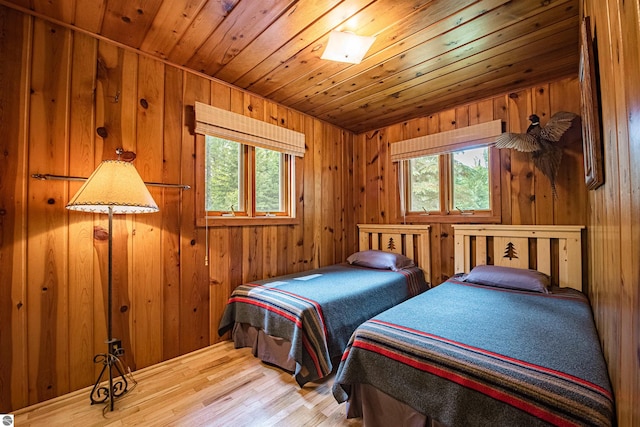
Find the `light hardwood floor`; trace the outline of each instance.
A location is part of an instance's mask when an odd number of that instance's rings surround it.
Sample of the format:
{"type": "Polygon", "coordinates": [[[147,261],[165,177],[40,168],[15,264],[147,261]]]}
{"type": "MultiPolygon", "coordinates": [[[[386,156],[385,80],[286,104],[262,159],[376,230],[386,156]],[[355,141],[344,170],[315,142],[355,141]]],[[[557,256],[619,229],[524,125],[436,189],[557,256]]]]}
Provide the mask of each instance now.
{"type": "Polygon", "coordinates": [[[232,342],[226,341],[133,373],[137,384],[134,389],[116,401],[114,411],[103,414],[104,405],[91,405],[89,398],[90,387],[15,412],[15,426],[33,426],[214,426],[361,426],[361,420],[347,420],[345,416],[345,405],[338,405],[331,393],[333,377],[324,382],[308,384],[301,389],[290,374],[261,362],[252,355],[249,349],[234,349],[232,342]]]}

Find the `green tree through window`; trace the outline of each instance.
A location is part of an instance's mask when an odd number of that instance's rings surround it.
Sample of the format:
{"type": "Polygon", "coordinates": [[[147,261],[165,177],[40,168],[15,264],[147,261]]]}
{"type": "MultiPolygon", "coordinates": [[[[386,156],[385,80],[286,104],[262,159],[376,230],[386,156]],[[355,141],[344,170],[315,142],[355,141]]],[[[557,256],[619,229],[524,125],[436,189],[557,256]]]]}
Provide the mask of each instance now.
{"type": "Polygon", "coordinates": [[[233,205],[233,210],[239,210],[243,209],[240,197],[240,192],[242,156],[242,146],[238,143],[217,137],[207,136],[206,141],[205,187],[206,191],[205,197],[206,201],[205,208],[208,211],[231,211],[233,205]]]}
{"type": "Polygon", "coordinates": [[[453,153],[453,208],[465,210],[487,210],[490,208],[489,173],[489,161],[487,148],[476,148],[453,153]]]}
{"type": "Polygon", "coordinates": [[[409,160],[411,173],[410,176],[410,211],[435,211],[440,210],[440,187],[439,178],[440,174],[439,165],[439,156],[426,156],[409,160]]]}
{"type": "Polygon", "coordinates": [[[260,212],[279,212],[283,210],[282,203],[282,154],[275,151],[256,147],[255,150],[255,167],[256,171],[255,175],[256,189],[256,210],[260,212]]]}

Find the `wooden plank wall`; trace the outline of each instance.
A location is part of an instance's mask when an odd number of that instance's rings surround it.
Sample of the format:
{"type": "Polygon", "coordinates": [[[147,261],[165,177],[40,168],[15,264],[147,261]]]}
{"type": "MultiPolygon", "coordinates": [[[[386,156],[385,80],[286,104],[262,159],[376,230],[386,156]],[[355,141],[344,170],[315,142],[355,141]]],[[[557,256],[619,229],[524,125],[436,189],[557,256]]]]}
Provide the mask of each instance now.
{"type": "MultiPolygon", "coordinates": [[[[421,118],[401,123],[356,136],[354,143],[354,174],[357,188],[361,196],[356,203],[356,217],[358,222],[381,223],[402,222],[398,210],[397,164],[390,161],[389,145],[398,141],[500,119],[506,124],[506,129],[513,132],[525,132],[530,122],[527,117],[534,112],[542,118],[543,125],[553,113],[561,110],[580,113],[580,97],[577,76],[564,79],[516,91],[421,118]]],[[[500,150],[501,162],[501,215],[503,224],[558,224],[585,225],[587,220],[587,191],[584,182],[582,147],[579,126],[574,126],[563,139],[564,153],[557,183],[558,198],[554,199],[548,179],[535,169],[530,155],[511,150],[500,150]]],[[[435,284],[441,283],[454,273],[454,235],[452,225],[435,223],[431,225],[432,278],[435,284]]]]}
{"type": "Polygon", "coordinates": [[[93,355],[106,349],[107,216],[67,211],[64,206],[79,187],[79,182],[35,180],[29,177],[34,173],[88,176],[103,159],[114,158],[117,146],[137,153],[135,165],[144,180],[195,185],[195,136],[190,133],[188,109],[196,100],[305,133],[307,149],[304,159],[295,160],[299,175],[296,198],[299,223],[295,225],[209,228],[209,266],[205,265],[205,228],[195,226],[194,190],[149,188],[160,208],[159,214],[114,217],[114,335],[124,341],[125,363],[135,370],[220,341],[215,329],[232,288],[245,281],[303,270],[344,260],[357,246],[354,210],[345,208],[353,199],[351,167],[353,134],[237,89],[122,48],[114,44],[0,7],[0,217],[0,414],[93,384],[100,368],[92,363],[93,355]]]}
{"type": "MultiPolygon", "coordinates": [[[[546,117],[558,110],[579,111],[578,78],[550,82],[356,136],[299,113],[212,80],[136,54],[0,6],[0,270],[0,414],[91,384],[97,373],[91,357],[104,349],[105,324],[104,287],[106,280],[106,218],[64,210],[64,205],[80,183],[31,180],[30,173],[54,173],[86,176],[119,145],[138,153],[136,165],[144,179],[194,184],[194,139],[186,125],[186,108],[198,100],[306,133],[307,153],[296,165],[304,179],[297,184],[300,225],[210,229],[210,266],[204,266],[205,230],[194,226],[193,192],[152,189],[161,211],[157,214],[116,218],[116,335],[125,341],[128,364],[138,368],[182,354],[216,341],[215,325],[230,289],[246,280],[324,265],[344,259],[356,246],[356,222],[394,223],[397,218],[397,171],[387,152],[393,141],[501,118],[511,131],[525,131],[531,111],[546,117]],[[101,139],[95,128],[107,125],[109,136],[101,139]]],[[[506,224],[588,224],[588,289],[616,395],[620,426],[640,425],[640,273],[638,261],[640,249],[638,172],[640,107],[638,0],[627,2],[618,9],[617,2],[585,0],[582,14],[591,15],[599,46],[605,156],[605,186],[589,192],[584,188],[581,143],[570,137],[558,180],[558,200],[552,199],[550,187],[526,155],[504,149],[501,153],[502,222],[506,224]]],[[[432,272],[436,282],[453,274],[453,231],[449,224],[432,224],[432,272]]]]}
{"type": "Polygon", "coordinates": [[[597,49],[604,156],[604,185],[588,193],[590,213],[589,224],[589,280],[591,287],[589,292],[609,369],[616,400],[619,426],[640,426],[640,183],[640,82],[638,78],[640,69],[640,1],[584,0],[580,16],[589,16],[597,49]]]}

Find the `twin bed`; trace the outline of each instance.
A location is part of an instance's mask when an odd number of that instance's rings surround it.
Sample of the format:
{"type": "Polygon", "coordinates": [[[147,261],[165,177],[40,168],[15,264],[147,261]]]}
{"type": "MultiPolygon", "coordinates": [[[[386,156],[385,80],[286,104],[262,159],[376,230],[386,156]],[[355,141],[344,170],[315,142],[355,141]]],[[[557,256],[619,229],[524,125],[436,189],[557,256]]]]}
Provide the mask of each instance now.
{"type": "Polygon", "coordinates": [[[236,347],[251,347],[254,355],[264,361],[292,372],[300,385],[326,377],[334,370],[351,335],[357,326],[379,313],[429,288],[429,226],[359,225],[359,251],[351,256],[346,262],[299,273],[244,284],[235,289],[225,309],[218,331],[220,336],[231,330],[236,347]]]}
{"type": "Polygon", "coordinates": [[[455,225],[456,271],[460,273],[429,291],[388,310],[362,324],[354,333],[344,353],[333,387],[334,395],[339,402],[348,401],[348,417],[363,417],[365,426],[388,425],[441,425],[452,426],[509,425],[513,426],[572,425],[608,426],[613,424],[613,399],[606,367],[588,301],[578,290],[582,285],[581,227],[539,226],[477,226],[455,225]],[[561,287],[548,286],[549,275],[561,287]],[[495,264],[486,267],[488,258],[495,264]]]}
{"type": "MultiPolygon", "coordinates": [[[[347,417],[362,417],[365,426],[418,425],[472,426],[477,425],[614,425],[613,399],[608,375],[588,301],[582,292],[582,226],[483,226],[455,225],[455,276],[425,293],[418,286],[412,291],[408,281],[395,283],[383,293],[368,292],[365,282],[376,282],[375,276],[399,274],[393,271],[358,268],[366,273],[360,279],[343,281],[336,287],[350,289],[336,301],[319,296],[311,301],[295,294],[296,305],[301,298],[314,314],[285,322],[274,312],[293,303],[275,303],[260,314],[251,307],[249,316],[237,319],[225,313],[220,333],[234,326],[236,346],[251,346],[261,359],[293,371],[300,385],[328,375],[338,365],[333,390],[336,401],[347,402],[347,417]],[[358,313],[348,321],[343,320],[346,313],[358,313]],[[339,367],[335,357],[342,354],[339,367]]],[[[429,281],[428,234],[406,234],[400,225],[377,231],[373,226],[360,226],[361,250],[384,249],[407,253],[423,267],[425,276],[429,281]]],[[[335,267],[352,268],[341,265],[253,284],[230,299],[230,312],[245,312],[243,305],[257,307],[263,302],[245,304],[239,300],[249,293],[285,293],[302,291],[303,286],[287,287],[301,275],[332,275],[335,267]]],[[[305,286],[320,277],[315,276],[305,286]]]]}

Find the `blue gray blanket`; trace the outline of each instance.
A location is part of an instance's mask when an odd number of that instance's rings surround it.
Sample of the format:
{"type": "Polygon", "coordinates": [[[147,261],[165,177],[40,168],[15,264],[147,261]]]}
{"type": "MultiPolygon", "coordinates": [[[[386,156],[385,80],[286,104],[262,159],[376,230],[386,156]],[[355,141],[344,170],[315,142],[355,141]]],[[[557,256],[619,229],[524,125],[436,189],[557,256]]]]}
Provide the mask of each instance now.
{"type": "Polygon", "coordinates": [[[427,289],[422,271],[415,267],[394,272],[354,266],[344,263],[243,285],[235,289],[226,307],[217,332],[221,335],[230,330],[235,323],[246,323],[262,329],[267,334],[284,338],[291,342],[291,356],[296,362],[295,378],[300,385],[327,376],[333,369],[332,359],[338,360],[355,328],[369,318],[427,289]]]}
{"type": "Polygon", "coordinates": [[[360,383],[368,384],[449,426],[500,425],[587,425],[608,426],[613,424],[613,400],[607,371],[588,302],[583,294],[567,288],[550,294],[502,290],[450,280],[425,293],[382,313],[359,327],[350,341],[337,372],[333,392],[339,403],[348,400],[353,385],[360,383]]]}

